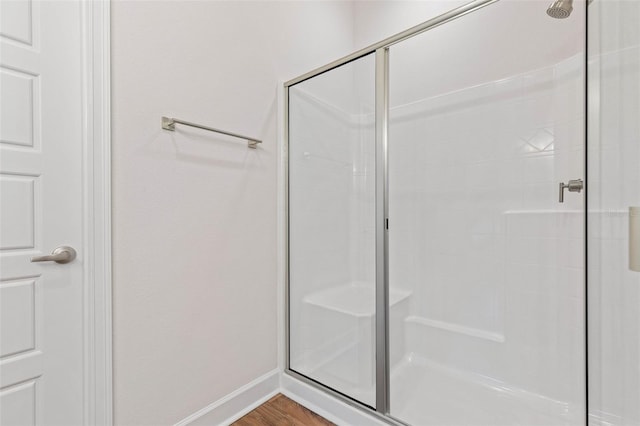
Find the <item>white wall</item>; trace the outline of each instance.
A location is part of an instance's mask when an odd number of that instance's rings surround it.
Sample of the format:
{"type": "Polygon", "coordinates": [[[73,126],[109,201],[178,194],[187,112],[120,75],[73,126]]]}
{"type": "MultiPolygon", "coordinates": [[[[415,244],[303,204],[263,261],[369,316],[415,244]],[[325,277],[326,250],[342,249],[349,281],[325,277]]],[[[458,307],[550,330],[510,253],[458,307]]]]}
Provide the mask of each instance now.
{"type": "Polygon", "coordinates": [[[114,1],[112,17],[113,73],[114,321],[115,421],[118,425],[173,424],[277,366],[276,275],[276,90],[280,82],[352,52],[352,5],[347,2],[260,2],[114,1]],[[244,142],[178,126],[178,132],[170,133],[159,128],[162,114],[255,136],[265,141],[257,150],[249,150],[244,142]]]}
{"type": "Polygon", "coordinates": [[[354,1],[354,44],[357,49],[363,48],[430,19],[470,2],[470,0],[381,0],[377,1],[354,1]]]}

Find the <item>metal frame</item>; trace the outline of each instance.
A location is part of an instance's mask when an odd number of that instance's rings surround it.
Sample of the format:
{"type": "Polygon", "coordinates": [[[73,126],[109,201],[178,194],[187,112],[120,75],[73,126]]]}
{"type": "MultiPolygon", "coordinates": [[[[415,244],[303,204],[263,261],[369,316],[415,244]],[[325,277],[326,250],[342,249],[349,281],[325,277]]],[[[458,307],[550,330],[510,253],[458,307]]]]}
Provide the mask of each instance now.
{"type": "Polygon", "coordinates": [[[284,148],[283,157],[285,186],[284,191],[284,203],[285,237],[284,241],[285,293],[284,297],[285,309],[285,357],[284,373],[299,380],[375,417],[390,424],[399,426],[407,424],[389,415],[389,364],[388,319],[389,315],[388,296],[389,292],[387,223],[388,213],[387,135],[388,129],[388,86],[389,47],[397,43],[446,23],[491,4],[500,0],[475,0],[469,3],[344,57],[284,83],[284,148]],[[290,364],[290,301],[289,238],[290,234],[289,207],[289,87],[375,52],[376,58],[376,194],[376,318],[375,322],[376,336],[376,409],[370,407],[291,369],[290,364]]]}
{"type": "Polygon", "coordinates": [[[376,50],[375,91],[375,120],[376,134],[375,138],[376,150],[375,162],[376,166],[376,193],[375,197],[376,223],[376,265],[375,334],[376,360],[376,410],[384,414],[389,414],[389,374],[390,370],[389,361],[389,296],[388,247],[388,143],[389,77],[389,50],[387,46],[376,50]]]}
{"type": "MultiPolygon", "coordinates": [[[[589,52],[590,48],[589,41],[589,12],[590,6],[593,0],[588,0],[585,6],[585,10],[584,65],[584,93],[585,97],[584,104],[584,180],[585,184],[584,201],[583,207],[584,211],[584,254],[584,303],[583,307],[584,327],[584,369],[585,379],[584,383],[585,411],[585,423],[590,424],[590,401],[589,397],[590,393],[589,356],[589,255],[589,189],[588,185],[589,181],[589,169],[588,165],[589,159],[590,122],[589,118],[590,108],[590,88],[593,83],[590,82],[589,63],[589,52]]],[[[599,80],[596,89],[598,98],[600,95],[600,85],[599,80]]],[[[598,123],[598,119],[593,122],[598,123]]]]}

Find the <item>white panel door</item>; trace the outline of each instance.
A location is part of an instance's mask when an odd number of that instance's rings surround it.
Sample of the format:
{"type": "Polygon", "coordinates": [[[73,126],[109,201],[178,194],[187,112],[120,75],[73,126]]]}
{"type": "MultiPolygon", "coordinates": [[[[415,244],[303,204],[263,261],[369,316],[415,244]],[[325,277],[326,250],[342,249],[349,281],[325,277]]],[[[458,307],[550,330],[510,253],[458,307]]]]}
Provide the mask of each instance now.
{"type": "Polygon", "coordinates": [[[20,425],[74,425],[83,423],[83,323],[82,144],[82,80],[81,5],[79,1],[1,0],[0,5],[0,330],[0,422],[1,426],[20,425]],[[50,254],[57,246],[74,246],[79,257],[68,265],[49,262],[32,263],[30,257],[50,254]]]}

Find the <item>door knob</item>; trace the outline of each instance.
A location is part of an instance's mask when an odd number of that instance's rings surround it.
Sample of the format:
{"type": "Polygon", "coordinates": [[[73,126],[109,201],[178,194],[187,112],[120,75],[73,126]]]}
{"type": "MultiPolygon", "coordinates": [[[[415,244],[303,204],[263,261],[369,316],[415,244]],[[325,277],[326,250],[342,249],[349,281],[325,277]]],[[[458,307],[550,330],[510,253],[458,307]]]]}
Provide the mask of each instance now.
{"type": "Polygon", "coordinates": [[[571,192],[580,192],[583,188],[583,182],[580,178],[576,180],[570,180],[566,185],[563,181],[559,185],[559,202],[562,203],[564,202],[564,189],[568,189],[570,193],[571,192]]]}
{"type": "Polygon", "coordinates": [[[69,246],[61,246],[55,249],[54,249],[51,255],[33,257],[29,260],[32,262],[40,262],[53,261],[60,264],[64,264],[72,262],[76,258],[77,254],[76,250],[69,246]]]}

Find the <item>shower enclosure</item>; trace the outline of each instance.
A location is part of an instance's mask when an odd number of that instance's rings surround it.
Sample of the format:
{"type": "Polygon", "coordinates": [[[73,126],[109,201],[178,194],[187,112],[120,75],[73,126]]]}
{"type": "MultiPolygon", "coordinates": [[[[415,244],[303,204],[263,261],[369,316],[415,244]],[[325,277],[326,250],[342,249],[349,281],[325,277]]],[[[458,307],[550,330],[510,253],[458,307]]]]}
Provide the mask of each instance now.
{"type": "Polygon", "coordinates": [[[634,23],[640,16],[637,3],[597,0],[587,8],[585,1],[562,2],[562,10],[545,13],[547,4],[534,0],[478,0],[287,83],[287,373],[395,422],[417,425],[552,425],[605,424],[639,424],[639,273],[627,271],[627,206],[640,205],[639,51],[640,35],[634,23]]]}

